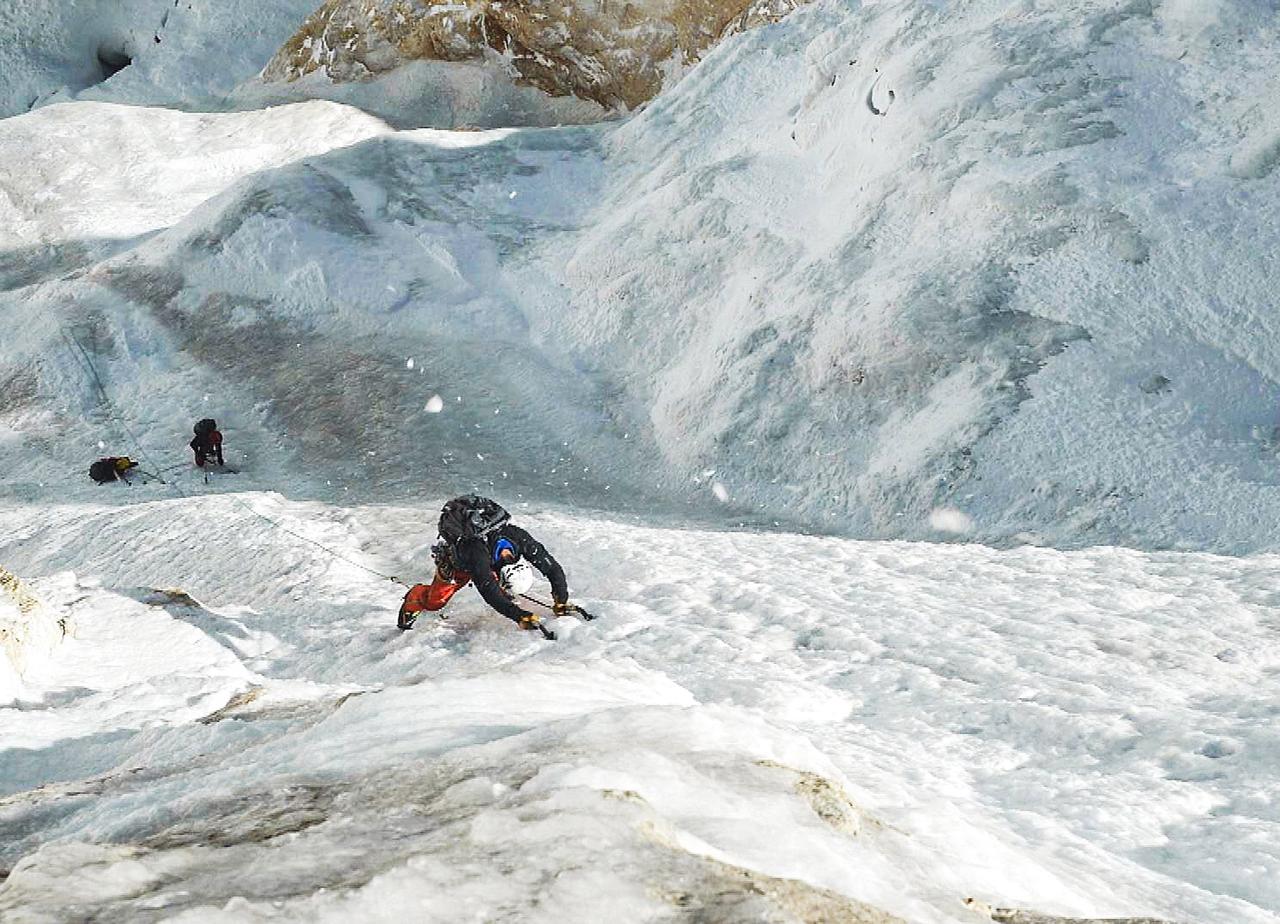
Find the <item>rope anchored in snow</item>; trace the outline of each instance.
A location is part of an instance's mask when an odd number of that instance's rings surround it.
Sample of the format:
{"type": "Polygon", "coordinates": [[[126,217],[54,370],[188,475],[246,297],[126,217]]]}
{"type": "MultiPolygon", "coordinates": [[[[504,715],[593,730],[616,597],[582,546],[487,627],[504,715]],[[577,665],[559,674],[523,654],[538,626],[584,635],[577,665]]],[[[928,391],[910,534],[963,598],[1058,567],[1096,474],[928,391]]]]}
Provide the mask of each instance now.
{"type": "MultiPolygon", "coordinates": [[[[156,466],[150,464],[148,457],[142,448],[140,440],[117,411],[107,392],[104,384],[88,352],[78,338],[65,327],[59,327],[60,333],[70,346],[74,346],[73,356],[79,366],[82,359],[91,381],[106,412],[119,426],[131,443],[139,459],[147,460],[150,467],[160,471],[156,466]],[[80,357],[74,356],[77,351],[80,357]]],[[[162,484],[170,484],[158,474],[152,474],[162,484]]]]}
{"type": "MultiPolygon", "coordinates": [[[[116,411],[93,361],[88,352],[73,333],[62,326],[60,332],[69,345],[74,347],[73,355],[78,365],[83,365],[87,372],[102,405],[110,416],[121,427],[139,458],[146,459],[146,455],[142,449],[141,442],[121,416],[116,411]]],[[[407,587],[408,583],[396,577],[388,575],[355,561],[316,541],[291,530],[277,521],[254,509],[238,498],[230,495],[230,500],[240,506],[252,515],[263,520],[282,532],[319,548],[331,556],[377,576],[407,587]]],[[[166,481],[162,474],[183,466],[162,467],[149,465],[155,471],[139,471],[166,485],[183,497],[187,496],[176,484],[166,481]]],[[[205,478],[207,484],[207,472],[205,478]]]]}
{"type": "MultiPolygon", "coordinates": [[[[264,521],[285,534],[320,549],[330,556],[368,573],[404,587],[412,587],[410,583],[356,561],[317,541],[294,531],[250,506],[239,498],[229,495],[230,500],[252,515],[264,521]]],[[[120,426],[132,443],[140,458],[145,458],[140,441],[116,411],[99,374],[87,351],[75,336],[64,328],[60,328],[64,338],[78,350],[102,404],[110,415],[120,426]]],[[[576,605],[567,605],[560,608],[531,597],[521,594],[524,599],[544,607],[558,615],[562,612],[574,612],[586,621],[595,617],[576,605]]],[[[181,496],[186,496],[176,484],[165,481],[160,472],[169,471],[177,466],[165,468],[152,466],[156,472],[144,472],[174,490],[181,496]]],[[[555,633],[539,622],[537,627],[545,638],[553,641],[556,637],[555,633]]]]}
{"type": "Polygon", "coordinates": [[[332,557],[345,562],[361,570],[405,587],[412,587],[409,583],[395,576],[389,575],[356,561],[317,541],[294,531],[268,516],[254,509],[238,498],[228,495],[229,499],[240,506],[250,514],[261,519],[287,535],[317,547],[332,557]]]}
{"type": "MultiPolygon", "coordinates": [[[[146,459],[140,440],[117,411],[88,352],[73,333],[63,327],[59,330],[69,346],[74,347],[73,357],[87,372],[102,405],[125,434],[139,458],[146,459]]],[[[358,562],[316,541],[291,530],[272,518],[254,509],[238,498],[229,495],[230,500],[252,515],[261,519],[288,535],[317,547],[331,556],[369,573],[406,587],[412,586],[397,577],[383,573],[358,562]]],[[[161,474],[183,466],[161,467],[150,465],[154,471],[140,471],[173,489],[181,497],[188,497],[177,485],[166,480],[161,474]]]]}

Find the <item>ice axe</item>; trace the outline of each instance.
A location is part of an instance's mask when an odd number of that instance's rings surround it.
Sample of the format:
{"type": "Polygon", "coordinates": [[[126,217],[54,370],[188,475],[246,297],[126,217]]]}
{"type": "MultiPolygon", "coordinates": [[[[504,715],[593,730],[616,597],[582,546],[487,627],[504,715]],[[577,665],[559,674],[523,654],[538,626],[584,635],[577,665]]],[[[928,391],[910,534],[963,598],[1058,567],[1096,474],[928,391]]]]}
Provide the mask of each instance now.
{"type": "MultiPolygon", "coordinates": [[[[586,621],[594,620],[596,617],[585,610],[581,607],[573,604],[566,604],[565,609],[576,614],[586,621]]],[[[555,606],[537,598],[522,593],[517,595],[530,602],[540,606],[555,613],[557,612],[555,606]]]]}

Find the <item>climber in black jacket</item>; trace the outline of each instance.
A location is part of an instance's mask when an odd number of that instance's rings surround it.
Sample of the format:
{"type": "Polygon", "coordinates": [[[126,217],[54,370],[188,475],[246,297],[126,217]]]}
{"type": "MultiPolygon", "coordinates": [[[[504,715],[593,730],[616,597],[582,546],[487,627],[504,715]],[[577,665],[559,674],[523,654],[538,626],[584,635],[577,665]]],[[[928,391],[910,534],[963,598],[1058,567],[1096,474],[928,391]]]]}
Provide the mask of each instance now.
{"type": "Polygon", "coordinates": [[[458,590],[474,582],[483,599],[495,610],[514,621],[523,629],[538,629],[541,624],[540,618],[519,605],[515,598],[530,588],[535,567],[551,584],[554,611],[557,615],[576,610],[568,603],[569,591],[564,571],[543,545],[524,530],[510,523],[508,513],[493,501],[472,494],[452,500],[443,509],[439,525],[440,542],[431,549],[437,570],[431,584],[416,584],[408,592],[400,609],[398,623],[401,629],[411,628],[420,611],[440,611],[458,590]]]}

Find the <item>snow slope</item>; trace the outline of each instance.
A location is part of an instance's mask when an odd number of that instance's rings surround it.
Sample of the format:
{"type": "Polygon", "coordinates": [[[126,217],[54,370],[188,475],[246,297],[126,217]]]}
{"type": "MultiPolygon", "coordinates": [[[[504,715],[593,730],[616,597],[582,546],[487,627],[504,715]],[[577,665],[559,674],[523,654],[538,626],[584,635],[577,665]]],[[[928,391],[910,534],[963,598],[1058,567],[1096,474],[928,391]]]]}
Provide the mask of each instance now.
{"type": "Polygon", "coordinates": [[[338,508],[249,494],[113,505],[50,505],[38,523],[17,510],[4,514],[2,555],[26,572],[61,569],[106,580],[79,579],[75,650],[35,679],[26,698],[3,715],[5,801],[2,906],[16,920],[69,920],[92,913],[131,920],[455,920],[466,915],[534,920],[816,920],[852,920],[851,900],[912,921],[978,921],[963,898],[1075,916],[1146,914],[1185,922],[1276,921],[1280,823],[1275,811],[1276,703],[1262,696],[1279,666],[1274,591],[1280,560],[1098,550],[1072,553],[657,529],[547,511],[519,517],[561,556],[584,605],[604,615],[593,624],[561,619],[557,644],[514,630],[466,591],[447,620],[401,635],[391,626],[397,588],[257,518],[246,506],[356,562],[382,569],[424,559],[419,507],[338,508]],[[192,592],[188,602],[149,591],[175,583],[192,592]],[[796,912],[805,903],[838,910],[817,918],[796,912]]]}
{"type": "Polygon", "coordinates": [[[235,0],[78,0],[70,3],[57,0],[7,0],[0,11],[0,116],[13,115],[47,103],[71,98],[119,100],[137,104],[214,108],[239,84],[255,76],[274,52],[314,8],[310,0],[274,0],[270,3],[246,3],[235,0]]]}
{"type": "Polygon", "coordinates": [[[1280,18],[1270,2],[1013,4],[1005,2],[912,3],[819,4],[719,49],[681,85],[607,137],[609,175],[586,233],[559,243],[563,271],[553,274],[536,313],[639,401],[669,462],[687,477],[714,468],[736,501],[858,535],[931,536],[931,510],[957,506],[973,520],[972,538],[1242,550],[1274,547],[1277,517],[1275,244],[1280,210],[1279,132],[1270,101],[1280,87],[1280,18]]]}
{"type": "Polygon", "coordinates": [[[1143,914],[1180,922],[1273,922],[1280,916],[1275,491],[1271,421],[1276,160],[1274,3],[903,3],[823,3],[723,45],[672,92],[620,125],[478,132],[408,131],[332,102],[208,115],[79,100],[0,120],[0,561],[79,627],[51,658],[36,660],[0,709],[0,916],[17,920],[424,920],[984,921],[983,904],[1082,918],[1143,914]],[[440,501],[472,487],[499,497],[561,557],[595,624],[559,620],[556,644],[517,631],[464,592],[443,621],[402,635],[392,628],[403,579],[424,579],[440,501]],[[200,476],[185,456],[191,422],[217,416],[238,474],[200,476]],[[136,454],[148,474],[132,486],[90,484],[87,463],[106,452],[136,454]],[[979,538],[992,546],[868,540],[873,536],[979,538]]]}
{"type": "Polygon", "coordinates": [[[564,194],[599,182],[596,131],[458,133],[402,132],[329,103],[314,102],[253,113],[198,115],[105,105],[52,106],[12,120],[0,149],[24,152],[75,119],[84,145],[41,149],[39,194],[32,194],[25,163],[2,177],[19,241],[1,266],[9,271],[0,302],[11,317],[27,319],[4,357],[19,420],[13,440],[0,446],[10,492],[33,497],[53,478],[62,490],[85,492],[81,461],[100,441],[137,454],[152,472],[171,463],[193,416],[212,415],[237,432],[229,448],[266,486],[300,474],[316,493],[385,498],[444,493],[464,485],[503,490],[516,500],[538,495],[624,509],[679,509],[683,496],[664,496],[665,474],[653,447],[628,430],[608,380],[565,374],[570,359],[530,341],[529,321],[503,265],[545,235],[573,229],[587,202],[564,194]],[[194,174],[164,154],[195,151],[217,169],[194,174]],[[86,184],[93,150],[117,150],[115,160],[86,184]],[[436,396],[449,399],[445,414],[427,410],[436,396]],[[152,137],[171,138],[152,160],[152,137]],[[141,192],[158,185],[169,192],[163,197],[141,192]],[[277,170],[249,171],[295,158],[277,170]]]}
{"type": "MultiPolygon", "coordinates": [[[[138,324],[223,380],[247,384],[270,429],[298,440],[358,433],[384,487],[432,491],[438,432],[419,411],[445,385],[478,379],[451,362],[496,351],[483,395],[453,393],[469,410],[461,432],[491,430],[465,452],[469,482],[518,468],[511,458],[539,459],[533,484],[609,507],[621,481],[661,498],[727,500],[730,522],[783,523],[853,535],[920,538],[960,536],[983,541],[1251,551],[1273,548],[1280,493],[1274,473],[1273,237],[1280,200],[1275,122],[1257,102],[1280,84],[1272,7],[1240,0],[1205,11],[1178,4],[1116,8],[1099,0],[1024,10],[994,0],[924,13],[909,3],[823,4],[723,44],[682,85],[621,126],[450,136],[391,131],[318,104],[215,119],[133,109],[84,126],[76,148],[43,150],[38,181],[20,155],[62,119],[56,108],[15,119],[0,145],[13,165],[3,183],[10,214],[2,266],[22,302],[101,316],[109,329],[138,324]],[[228,329],[305,349],[309,370],[270,375],[242,348],[220,357],[189,345],[228,329]],[[111,193],[122,168],[151,183],[149,139],[176,139],[179,198],[111,193]],[[334,365],[360,370],[346,406],[323,402],[334,365]],[[521,431],[501,439],[476,405],[505,413],[521,431]],[[262,158],[238,161],[245,135],[268,127],[282,141],[254,139],[262,158]],[[140,208],[160,235],[141,242],[126,215],[140,208]],[[114,261],[88,277],[58,278],[110,253],[114,261]],[[210,154],[233,166],[213,174],[186,168],[210,154]],[[401,343],[394,373],[384,357],[389,339],[401,343]],[[99,175],[102,149],[123,153],[99,175]]],[[[315,449],[292,462],[352,472],[349,460],[315,449]]],[[[171,369],[184,391],[200,370],[171,369]]]]}

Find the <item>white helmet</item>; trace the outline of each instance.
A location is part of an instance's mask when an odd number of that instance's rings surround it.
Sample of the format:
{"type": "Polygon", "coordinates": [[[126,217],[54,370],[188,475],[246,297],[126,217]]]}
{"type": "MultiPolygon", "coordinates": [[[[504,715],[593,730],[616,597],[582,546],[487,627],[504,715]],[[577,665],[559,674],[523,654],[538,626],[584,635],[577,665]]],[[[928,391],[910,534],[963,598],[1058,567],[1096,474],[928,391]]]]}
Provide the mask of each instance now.
{"type": "Polygon", "coordinates": [[[499,580],[504,590],[512,596],[525,593],[534,585],[534,568],[526,561],[522,559],[503,566],[499,569],[499,580]]]}

